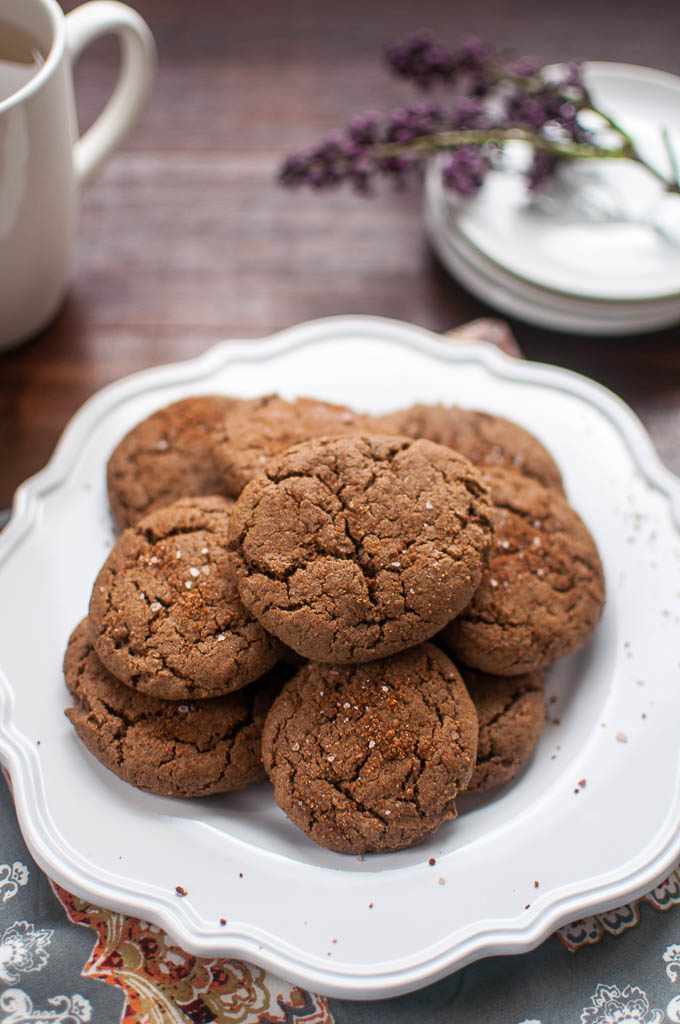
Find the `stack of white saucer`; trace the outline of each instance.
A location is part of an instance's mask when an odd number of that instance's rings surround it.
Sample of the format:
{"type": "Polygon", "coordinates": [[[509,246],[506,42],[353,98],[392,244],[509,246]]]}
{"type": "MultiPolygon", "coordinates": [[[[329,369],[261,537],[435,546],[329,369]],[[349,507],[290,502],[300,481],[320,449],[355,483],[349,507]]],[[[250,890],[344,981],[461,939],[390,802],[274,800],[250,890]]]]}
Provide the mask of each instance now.
{"type": "MultiPolygon", "coordinates": [[[[462,200],[444,186],[440,161],[432,161],[426,178],[425,215],[430,241],[443,263],[470,292],[502,312],[540,326],[575,333],[598,335],[621,335],[651,331],[680,321],[680,195],[664,193],[663,185],[645,168],[623,160],[571,161],[546,191],[533,196],[528,192],[521,171],[528,157],[527,149],[520,142],[507,147],[504,170],[492,171],[476,197],[462,200]]],[[[665,73],[629,65],[593,63],[585,65],[586,81],[599,106],[625,126],[648,161],[669,177],[672,171],[660,131],[665,126],[680,155],[680,79],[665,73]]]]}

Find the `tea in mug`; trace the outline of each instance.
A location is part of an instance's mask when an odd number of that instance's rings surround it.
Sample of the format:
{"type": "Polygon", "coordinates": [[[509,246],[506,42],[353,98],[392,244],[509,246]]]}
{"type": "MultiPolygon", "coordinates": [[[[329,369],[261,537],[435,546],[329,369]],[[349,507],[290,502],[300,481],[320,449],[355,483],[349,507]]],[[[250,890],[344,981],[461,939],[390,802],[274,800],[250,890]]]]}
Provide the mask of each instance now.
{"type": "Polygon", "coordinates": [[[23,29],[16,25],[0,20],[0,103],[16,92],[32,79],[44,62],[44,57],[36,41],[23,29]]]}

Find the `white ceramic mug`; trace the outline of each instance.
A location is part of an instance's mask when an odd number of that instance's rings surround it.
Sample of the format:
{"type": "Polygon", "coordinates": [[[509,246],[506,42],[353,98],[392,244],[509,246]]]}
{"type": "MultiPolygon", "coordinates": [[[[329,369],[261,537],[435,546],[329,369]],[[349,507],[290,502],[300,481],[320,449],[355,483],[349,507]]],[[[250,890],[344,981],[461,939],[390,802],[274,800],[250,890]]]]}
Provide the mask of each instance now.
{"type": "Polygon", "coordinates": [[[115,0],[93,0],[65,15],[55,0],[0,0],[0,20],[21,28],[35,41],[46,59],[26,85],[0,101],[0,349],[9,348],[36,333],[57,311],[66,291],[80,187],[96,173],[140,114],[147,97],[155,64],[155,46],[148,26],[136,12],[115,0]],[[78,138],[73,91],[72,66],[84,48],[98,36],[114,32],[120,39],[122,60],[117,86],[102,113],[83,136],[78,138]]]}

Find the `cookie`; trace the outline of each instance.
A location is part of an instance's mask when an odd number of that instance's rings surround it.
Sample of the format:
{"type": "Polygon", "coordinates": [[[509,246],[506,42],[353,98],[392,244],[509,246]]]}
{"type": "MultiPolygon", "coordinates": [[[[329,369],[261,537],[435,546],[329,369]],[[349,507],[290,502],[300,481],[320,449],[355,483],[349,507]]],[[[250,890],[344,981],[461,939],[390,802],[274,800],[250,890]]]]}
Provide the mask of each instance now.
{"type": "Polygon", "coordinates": [[[480,581],[492,535],[489,499],[479,476],[469,462],[455,452],[425,440],[365,435],[312,440],[294,447],[270,461],[265,471],[249,483],[235,504],[230,521],[230,540],[239,560],[241,601],[267,630],[305,658],[332,663],[357,663],[387,656],[426,640],[468,604],[480,581]]]}
{"type": "Polygon", "coordinates": [[[238,596],[235,557],[226,549],[230,501],[221,497],[187,498],[151,513],[121,535],[97,577],[90,602],[90,628],[93,645],[102,662],[115,677],[145,694],[167,700],[212,697],[235,690],[258,678],[276,662],[281,652],[278,644],[245,609],[238,596]]]}
{"type": "Polygon", "coordinates": [[[206,395],[187,398],[160,409],[135,426],[114,449],[107,464],[107,486],[112,512],[117,525],[122,529],[135,523],[143,516],[184,496],[210,495],[222,493],[222,478],[212,454],[213,432],[227,413],[239,405],[239,400],[224,396],[206,395]]]}
{"type": "Polygon", "coordinates": [[[490,470],[483,474],[491,490],[495,537],[488,565],[471,603],[440,635],[446,647],[459,660],[470,666],[497,675],[518,675],[538,670],[554,660],[579,650],[589,639],[601,615],[605,597],[604,576],[596,545],[584,523],[561,495],[511,471],[490,470]]]}
{"type": "Polygon", "coordinates": [[[414,438],[425,438],[459,451],[475,465],[482,467],[504,467],[511,468],[547,487],[563,492],[561,473],[552,456],[536,437],[517,424],[504,418],[486,413],[453,406],[417,404],[379,418],[376,428],[388,433],[402,434],[414,438]]]}
{"type": "Polygon", "coordinates": [[[277,395],[268,395],[243,402],[225,417],[215,444],[215,458],[222,472],[222,486],[225,493],[237,498],[245,485],[258,473],[271,458],[295,444],[315,437],[355,433],[365,428],[367,420],[346,407],[311,398],[299,398],[290,402],[277,395]]]}
{"type": "Polygon", "coordinates": [[[102,664],[90,643],[87,619],[72,632],[63,664],[66,682],[75,704],[65,712],[82,741],[96,759],[122,779],[141,789],[158,795],[196,797],[240,789],[265,777],[261,756],[261,735],[266,714],[283,681],[277,669],[257,683],[222,697],[179,704],[158,700],[136,692],[115,679],[102,664]]]}
{"type": "Polygon", "coordinates": [[[478,719],[479,731],[476,765],[466,791],[480,793],[507,782],[516,776],[529,759],[540,737],[546,718],[543,681],[539,672],[512,677],[493,676],[462,667],[461,674],[475,707],[478,719]]]}
{"type": "Polygon", "coordinates": [[[336,666],[308,663],[286,684],[268,714],[263,733],[263,761],[274,788],[275,800],[293,823],[320,845],[338,852],[355,854],[395,850],[419,843],[444,821],[456,817],[455,797],[468,783],[474,766],[478,727],[473,705],[460,676],[445,654],[429,643],[392,657],[360,666],[336,666]]]}

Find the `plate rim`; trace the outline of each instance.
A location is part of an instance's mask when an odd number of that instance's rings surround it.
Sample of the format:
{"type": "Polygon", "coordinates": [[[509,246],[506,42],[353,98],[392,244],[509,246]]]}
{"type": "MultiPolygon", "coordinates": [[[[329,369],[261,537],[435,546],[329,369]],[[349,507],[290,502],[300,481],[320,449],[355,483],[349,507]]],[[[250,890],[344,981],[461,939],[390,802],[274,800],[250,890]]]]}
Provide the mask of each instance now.
{"type": "MultiPolygon", "coordinates": [[[[426,948],[406,964],[388,963],[384,970],[359,973],[353,968],[300,963],[283,940],[265,949],[257,935],[224,935],[217,955],[213,938],[191,930],[191,916],[187,909],[170,899],[136,894],[117,882],[84,880],[67,851],[54,846],[56,828],[46,835],[43,829],[50,824],[49,808],[40,806],[41,772],[36,752],[12,722],[13,691],[0,669],[0,759],[8,770],[20,827],[32,856],[49,876],[80,897],[155,922],[184,949],[195,954],[245,957],[311,990],[351,999],[375,999],[415,990],[485,956],[526,952],[541,943],[558,927],[586,913],[597,913],[642,895],[663,878],[680,855],[680,821],[664,830],[664,841],[641,866],[631,868],[625,876],[581,894],[559,897],[516,926],[489,928],[433,955],[426,948]]],[[[295,325],[261,339],[221,341],[193,358],[140,371],[111,383],[90,397],[67,424],[47,465],[17,488],[10,521],[0,537],[0,579],[4,558],[19,545],[32,524],[42,496],[67,482],[70,467],[78,454],[79,441],[90,426],[119,403],[143,391],[203,379],[215,367],[245,358],[252,362],[338,337],[358,335],[402,345],[446,362],[479,364],[493,376],[562,390],[594,405],[617,430],[641,476],[668,500],[673,526],[680,532],[680,479],[663,465],[645,428],[632,410],[612,392],[578,373],[549,365],[513,359],[487,343],[447,345],[442,337],[424,328],[381,317],[353,315],[329,317],[295,325]]]]}

